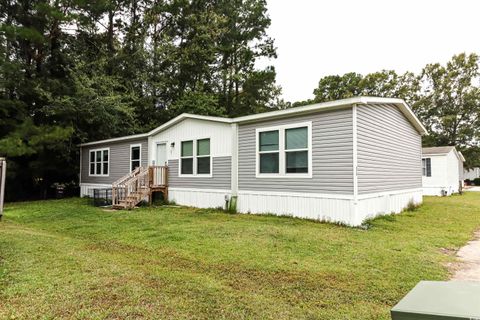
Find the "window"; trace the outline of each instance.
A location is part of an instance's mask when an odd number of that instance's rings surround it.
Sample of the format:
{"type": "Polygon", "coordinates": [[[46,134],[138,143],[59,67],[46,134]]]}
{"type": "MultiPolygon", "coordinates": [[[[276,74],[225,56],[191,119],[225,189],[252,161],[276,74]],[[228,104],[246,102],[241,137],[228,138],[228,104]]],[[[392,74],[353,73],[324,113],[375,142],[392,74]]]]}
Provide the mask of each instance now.
{"type": "Polygon", "coordinates": [[[285,129],[285,138],[286,160],[286,173],[308,173],[308,127],[301,127],[299,128],[285,129]]]}
{"type": "Polygon", "coordinates": [[[193,141],[183,141],[181,144],[181,174],[193,174],[193,141]]]}
{"type": "Polygon", "coordinates": [[[309,178],[312,176],[311,163],[311,122],[297,124],[280,126],[271,128],[257,129],[257,177],[305,177],[309,178]]]}
{"type": "Polygon", "coordinates": [[[197,140],[197,174],[210,174],[210,139],[203,139],[201,140],[197,140]]]}
{"type": "Polygon", "coordinates": [[[260,162],[260,173],[279,173],[279,130],[271,131],[260,132],[259,136],[260,142],[259,152],[260,162]]]}
{"type": "Polygon", "coordinates": [[[137,145],[130,145],[130,171],[132,171],[141,166],[141,145],[139,144],[135,144],[137,145]]]}
{"type": "Polygon", "coordinates": [[[206,139],[190,140],[181,142],[180,174],[183,175],[190,175],[194,176],[199,175],[210,175],[211,173],[210,139],[208,138],[206,139]]]}
{"type": "Polygon", "coordinates": [[[422,175],[424,176],[431,177],[431,158],[423,158],[422,161],[422,175]]]}
{"type": "Polygon", "coordinates": [[[107,149],[102,149],[90,150],[89,165],[89,176],[108,176],[109,172],[109,148],[105,148],[107,149]]]}

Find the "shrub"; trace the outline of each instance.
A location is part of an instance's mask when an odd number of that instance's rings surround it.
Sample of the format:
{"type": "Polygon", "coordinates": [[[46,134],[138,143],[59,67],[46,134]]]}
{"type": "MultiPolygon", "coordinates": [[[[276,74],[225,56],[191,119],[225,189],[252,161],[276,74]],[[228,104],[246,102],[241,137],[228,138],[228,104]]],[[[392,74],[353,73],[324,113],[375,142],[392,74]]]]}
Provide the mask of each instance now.
{"type": "Polygon", "coordinates": [[[473,184],[477,186],[480,186],[480,178],[477,178],[473,179],[473,184]]]}
{"type": "Polygon", "coordinates": [[[421,205],[417,204],[412,200],[410,200],[407,205],[405,209],[407,211],[408,211],[412,212],[417,210],[420,206],[421,205]]]}

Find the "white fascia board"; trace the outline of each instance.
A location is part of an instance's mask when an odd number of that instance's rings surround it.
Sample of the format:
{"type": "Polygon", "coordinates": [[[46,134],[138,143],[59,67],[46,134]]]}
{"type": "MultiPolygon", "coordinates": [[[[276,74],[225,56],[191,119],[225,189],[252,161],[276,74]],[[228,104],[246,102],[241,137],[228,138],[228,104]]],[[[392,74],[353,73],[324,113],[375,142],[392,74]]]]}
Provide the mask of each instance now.
{"type": "Polygon", "coordinates": [[[234,119],[228,118],[217,117],[209,116],[198,115],[183,113],[160,126],[146,133],[115,138],[90,142],[79,144],[80,147],[87,146],[95,145],[104,143],[108,143],[120,141],[124,141],[142,138],[146,138],[170,127],[183,120],[188,118],[202,120],[218,122],[227,123],[232,123],[234,119]]]}
{"type": "Polygon", "coordinates": [[[154,129],[147,133],[148,137],[162,131],[174,125],[179,122],[183,121],[185,119],[194,119],[201,120],[218,122],[227,123],[232,123],[234,122],[232,118],[215,117],[211,116],[196,115],[194,114],[183,113],[160,126],[154,129]]]}
{"type": "Polygon", "coordinates": [[[296,115],[308,113],[316,111],[322,111],[352,106],[355,104],[358,106],[369,104],[393,104],[397,106],[417,130],[420,134],[424,135],[428,134],[425,128],[409,107],[404,100],[396,98],[368,97],[352,97],[354,98],[343,99],[293,108],[268,112],[257,114],[234,118],[228,118],[190,114],[184,113],[156,128],[147,133],[97,141],[80,144],[79,146],[87,146],[105,143],[149,137],[170,127],[185,119],[194,119],[226,123],[239,123],[254,122],[263,120],[267,120],[279,117],[287,117],[291,115],[296,115]]]}
{"type": "Polygon", "coordinates": [[[455,156],[459,159],[464,161],[463,155],[460,155],[462,154],[455,149],[457,148],[454,148],[449,151],[450,152],[442,153],[423,153],[422,151],[422,156],[430,156],[428,157],[437,156],[446,156],[452,152],[454,152],[455,156]]]}
{"type": "Polygon", "coordinates": [[[365,103],[361,97],[355,97],[357,98],[352,98],[320,103],[298,107],[288,109],[272,111],[263,113],[234,118],[235,121],[240,123],[245,122],[252,122],[260,120],[268,120],[272,118],[280,117],[289,115],[296,114],[308,113],[314,111],[325,110],[348,106],[358,103],[365,103]]]}
{"type": "Polygon", "coordinates": [[[412,124],[417,130],[421,135],[428,135],[428,131],[427,130],[416,116],[411,109],[406,103],[406,102],[400,99],[401,101],[400,103],[396,103],[397,107],[399,107],[400,110],[412,124]]]}
{"type": "Polygon", "coordinates": [[[422,157],[425,156],[432,157],[436,157],[436,156],[440,157],[448,155],[448,153],[436,153],[434,154],[422,153],[422,157]]]}
{"type": "Polygon", "coordinates": [[[424,135],[428,134],[426,129],[403,99],[393,98],[371,97],[355,97],[353,98],[343,99],[339,100],[315,104],[293,108],[283,110],[279,110],[258,114],[234,118],[233,121],[240,123],[253,122],[261,120],[268,120],[274,118],[307,113],[315,111],[323,111],[356,105],[359,106],[369,104],[395,104],[417,130],[420,134],[424,135]]]}
{"type": "Polygon", "coordinates": [[[110,143],[120,141],[125,141],[137,139],[146,138],[148,137],[148,134],[136,134],[138,135],[133,135],[120,137],[102,140],[95,141],[79,144],[80,147],[89,146],[106,143],[110,143]]]}

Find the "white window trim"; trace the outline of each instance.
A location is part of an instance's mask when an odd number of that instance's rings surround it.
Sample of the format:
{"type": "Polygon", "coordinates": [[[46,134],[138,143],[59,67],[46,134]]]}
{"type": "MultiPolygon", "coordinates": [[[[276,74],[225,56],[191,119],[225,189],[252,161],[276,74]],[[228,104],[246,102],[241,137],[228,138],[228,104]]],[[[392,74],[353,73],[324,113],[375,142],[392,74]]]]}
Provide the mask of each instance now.
{"type": "Polygon", "coordinates": [[[431,178],[432,176],[431,161],[431,157],[422,157],[422,177],[431,178]],[[427,159],[430,159],[430,176],[428,176],[428,172],[427,159]],[[425,173],[424,175],[424,170],[423,163],[425,163],[425,173]]]}
{"type": "MultiPolygon", "coordinates": [[[[94,177],[109,177],[110,169],[111,168],[110,163],[111,155],[110,148],[108,147],[106,148],[89,149],[88,156],[88,170],[89,176],[94,177]],[[96,152],[98,151],[102,151],[102,162],[101,160],[102,165],[101,168],[102,174],[91,174],[90,168],[91,166],[91,153],[94,152],[95,154],[95,160],[96,158],[96,152]],[[108,166],[108,174],[103,174],[103,162],[104,164],[103,157],[103,151],[104,151],[107,150],[108,152],[108,162],[107,160],[108,166]]],[[[95,161],[95,172],[96,170],[96,165],[97,161],[95,161]]]]}
{"type": "MultiPolygon", "coordinates": [[[[204,177],[209,178],[213,177],[212,169],[213,169],[212,143],[211,137],[206,137],[202,138],[192,139],[181,140],[179,146],[179,156],[178,177],[204,177]],[[197,144],[199,140],[203,140],[208,138],[210,142],[210,156],[209,154],[210,160],[210,174],[197,174],[197,144]],[[182,158],[193,158],[193,174],[182,174],[182,158]],[[192,156],[190,157],[182,157],[182,142],[192,141],[193,145],[192,156]]],[[[202,157],[207,157],[205,156],[199,156],[202,157]]]]}
{"type": "Polygon", "coordinates": [[[139,160],[140,168],[142,165],[142,145],[140,144],[130,144],[130,154],[129,158],[130,168],[130,172],[134,171],[133,170],[132,161],[138,161],[136,160],[132,160],[132,148],[135,147],[139,147],[139,160]]]}
{"type": "MultiPolygon", "coordinates": [[[[255,144],[256,178],[292,178],[296,179],[301,178],[312,178],[312,121],[307,122],[296,123],[267,127],[257,128],[255,132],[255,144]],[[287,150],[285,148],[285,129],[299,128],[297,127],[307,127],[308,137],[308,173],[286,173],[286,154],[287,150]],[[260,173],[260,166],[259,136],[260,132],[273,131],[278,129],[279,133],[279,173],[260,173]]],[[[306,149],[292,149],[287,151],[304,150],[306,149]]],[[[275,151],[267,151],[263,153],[277,152],[275,151]]]]}

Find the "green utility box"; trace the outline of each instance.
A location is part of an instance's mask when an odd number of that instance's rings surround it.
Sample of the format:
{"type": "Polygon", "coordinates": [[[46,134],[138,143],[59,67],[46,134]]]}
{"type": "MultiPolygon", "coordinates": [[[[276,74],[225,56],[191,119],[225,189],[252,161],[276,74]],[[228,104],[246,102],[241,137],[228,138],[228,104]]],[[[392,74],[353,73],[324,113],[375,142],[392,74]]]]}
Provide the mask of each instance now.
{"type": "Polygon", "coordinates": [[[474,282],[452,281],[447,282],[435,281],[420,281],[391,311],[392,320],[421,320],[425,319],[434,320],[449,320],[456,319],[480,320],[480,282],[474,282]]]}

